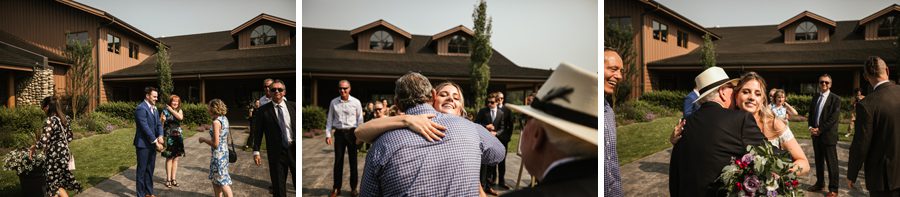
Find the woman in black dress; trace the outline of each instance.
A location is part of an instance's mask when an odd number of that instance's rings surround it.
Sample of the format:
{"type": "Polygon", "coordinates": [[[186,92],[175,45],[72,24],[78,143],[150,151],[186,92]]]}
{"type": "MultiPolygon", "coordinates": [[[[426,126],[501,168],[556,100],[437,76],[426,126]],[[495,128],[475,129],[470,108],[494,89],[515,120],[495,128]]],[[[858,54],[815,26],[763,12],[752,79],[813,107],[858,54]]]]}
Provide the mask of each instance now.
{"type": "Polygon", "coordinates": [[[178,165],[178,157],[183,157],[185,153],[183,142],[182,129],[179,124],[183,119],[183,113],[180,107],[180,97],[176,95],[171,95],[165,108],[160,115],[164,125],[164,132],[166,149],[162,152],[162,156],[166,158],[166,179],[165,186],[170,188],[179,186],[176,180],[176,176],[178,165]]]}
{"type": "Polygon", "coordinates": [[[73,173],[74,167],[74,159],[68,147],[73,138],[68,119],[61,110],[59,103],[56,96],[50,96],[43,99],[40,106],[47,116],[43,130],[43,132],[35,146],[38,151],[43,151],[44,155],[47,155],[47,163],[45,164],[47,181],[48,186],[44,196],[57,196],[68,197],[66,190],[79,191],[82,189],[81,185],[77,182],[73,173]]]}

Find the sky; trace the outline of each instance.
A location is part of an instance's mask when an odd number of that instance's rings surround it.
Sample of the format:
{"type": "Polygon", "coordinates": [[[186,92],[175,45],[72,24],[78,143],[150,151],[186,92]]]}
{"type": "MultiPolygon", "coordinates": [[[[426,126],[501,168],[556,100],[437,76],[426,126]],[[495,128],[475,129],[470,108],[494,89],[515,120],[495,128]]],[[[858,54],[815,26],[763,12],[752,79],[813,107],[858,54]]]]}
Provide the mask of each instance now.
{"type": "Polygon", "coordinates": [[[781,0],[656,0],[661,4],[674,10],[678,13],[705,27],[755,26],[760,25],[777,25],[804,11],[809,11],[834,21],[859,20],[877,12],[893,4],[900,4],[899,0],[793,0],[787,1],[781,0]]]}
{"type": "MultiPolygon", "coordinates": [[[[598,47],[598,5],[596,0],[573,0],[557,1],[535,0],[487,0],[488,15],[493,18],[493,32],[491,40],[494,49],[518,65],[524,67],[545,69],[556,68],[562,61],[585,69],[591,72],[598,72],[599,52],[598,47]]],[[[302,26],[331,29],[350,30],[380,19],[384,20],[415,35],[433,35],[459,25],[473,29],[472,14],[477,1],[473,0],[465,1],[427,0],[407,1],[393,0],[371,1],[331,0],[304,0],[302,6],[302,26]]]]}
{"type": "Polygon", "coordinates": [[[165,37],[231,30],[237,27],[262,13],[263,13],[295,21],[297,16],[296,1],[290,0],[259,0],[255,1],[243,0],[191,0],[187,1],[175,0],[145,1],[99,0],[75,0],[81,3],[104,11],[149,34],[154,37],[165,37]]]}

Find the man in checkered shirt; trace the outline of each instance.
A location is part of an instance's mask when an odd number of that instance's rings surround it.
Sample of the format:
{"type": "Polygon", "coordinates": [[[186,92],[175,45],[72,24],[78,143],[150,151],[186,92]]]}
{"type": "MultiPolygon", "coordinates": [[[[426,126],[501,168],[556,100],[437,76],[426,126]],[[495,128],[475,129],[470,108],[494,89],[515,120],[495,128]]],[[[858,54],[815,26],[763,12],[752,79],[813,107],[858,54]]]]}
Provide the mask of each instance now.
{"type": "Polygon", "coordinates": [[[426,77],[418,73],[410,72],[397,80],[395,84],[395,97],[398,106],[408,115],[429,114],[436,114],[432,121],[444,126],[446,136],[439,141],[429,142],[420,135],[408,129],[397,129],[385,133],[375,140],[367,155],[361,189],[361,196],[479,196],[479,172],[481,164],[495,165],[503,159],[505,150],[502,144],[482,127],[461,117],[439,113],[431,106],[433,89],[426,77]]]}

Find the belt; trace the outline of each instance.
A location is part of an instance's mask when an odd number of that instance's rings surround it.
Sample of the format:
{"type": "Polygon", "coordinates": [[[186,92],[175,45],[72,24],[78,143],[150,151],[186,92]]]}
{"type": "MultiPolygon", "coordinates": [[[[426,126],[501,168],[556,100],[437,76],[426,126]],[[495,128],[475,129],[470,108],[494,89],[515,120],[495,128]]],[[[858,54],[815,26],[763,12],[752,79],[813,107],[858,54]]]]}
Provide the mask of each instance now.
{"type": "Polygon", "coordinates": [[[349,128],[345,129],[333,129],[337,132],[342,132],[347,131],[347,132],[355,130],[357,128],[349,128]]]}

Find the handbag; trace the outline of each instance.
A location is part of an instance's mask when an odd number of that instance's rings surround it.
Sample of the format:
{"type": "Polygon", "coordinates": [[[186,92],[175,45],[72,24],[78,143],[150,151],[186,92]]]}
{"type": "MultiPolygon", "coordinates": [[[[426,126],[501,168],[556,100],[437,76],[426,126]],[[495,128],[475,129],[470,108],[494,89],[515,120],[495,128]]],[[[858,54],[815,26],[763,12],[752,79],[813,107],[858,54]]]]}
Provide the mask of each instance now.
{"type": "Polygon", "coordinates": [[[234,163],[237,161],[237,157],[236,152],[234,147],[233,138],[230,130],[229,132],[229,141],[230,147],[228,148],[229,154],[229,163],[234,163]]]}

